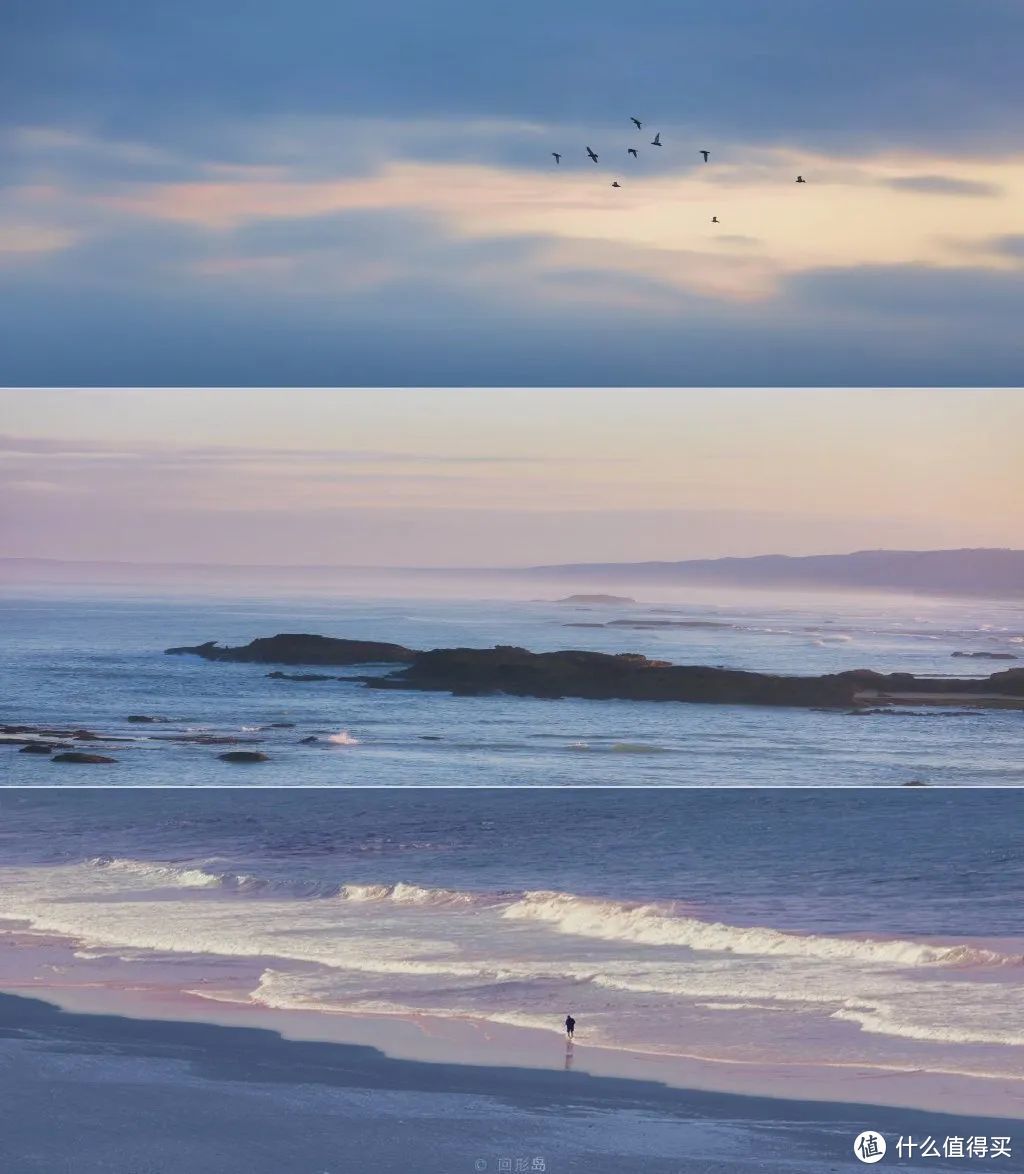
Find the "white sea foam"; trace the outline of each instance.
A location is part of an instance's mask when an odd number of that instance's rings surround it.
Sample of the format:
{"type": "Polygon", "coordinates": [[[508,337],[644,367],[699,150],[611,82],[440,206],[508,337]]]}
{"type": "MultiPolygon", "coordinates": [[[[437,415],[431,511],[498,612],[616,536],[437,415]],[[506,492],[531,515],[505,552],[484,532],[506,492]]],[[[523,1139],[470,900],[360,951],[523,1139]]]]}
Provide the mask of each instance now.
{"type": "Polygon", "coordinates": [[[210,888],[223,884],[224,877],[193,866],[183,867],[167,864],[101,856],[91,859],[89,864],[113,874],[121,874],[151,884],[190,888],[210,888]]]}
{"type": "Polygon", "coordinates": [[[1020,956],[991,950],[989,942],[945,945],[916,941],[801,934],[767,926],[743,927],[709,920],[685,902],[625,902],[558,892],[480,892],[400,881],[346,884],[326,873],[253,877],[217,859],[180,863],[101,857],[95,863],[0,871],[0,916],[27,921],[34,932],[61,935],[73,942],[81,967],[102,966],[105,983],[121,958],[132,967],[168,965],[199,995],[309,1011],[437,1015],[554,1029],[569,1006],[587,1027],[587,1039],[610,1046],[685,1054],[691,1051],[769,1057],[791,1050],[800,1063],[811,1053],[827,1061],[829,1056],[939,1070],[955,1047],[966,1071],[1014,1072],[1024,1035],[1019,1014],[1020,956]],[[227,959],[249,959],[263,975],[255,992],[218,980],[227,959]],[[195,982],[217,960],[214,981],[195,982]]]}
{"type": "Polygon", "coordinates": [[[391,884],[346,884],[341,887],[339,894],[345,900],[364,903],[378,901],[386,901],[410,905],[451,907],[456,906],[473,906],[484,907],[502,903],[509,899],[508,895],[482,893],[442,888],[429,888],[401,882],[391,884]]]}
{"type": "Polygon", "coordinates": [[[725,952],[746,955],[781,955],[827,959],[849,959],[863,962],[904,966],[939,965],[992,965],[1021,963],[1022,959],[964,945],[938,946],[897,939],[885,940],[800,934],[764,927],[739,927],[677,914],[669,903],[633,904],[577,897],[564,892],[531,892],[504,911],[505,918],[542,921],[555,926],[562,933],[607,940],[622,940],[646,945],[683,946],[696,951],[725,952]]]}
{"type": "Polygon", "coordinates": [[[900,1008],[884,1003],[875,1004],[850,1001],[830,1017],[836,1020],[856,1023],[867,1033],[931,1042],[1023,1046],[1024,1042],[1024,1027],[1008,1025],[1003,1021],[997,1028],[993,1022],[992,1008],[988,1006],[977,1008],[971,1007],[968,993],[961,989],[956,992],[956,1021],[951,1023],[948,1004],[939,1003],[933,1008],[900,1008]]]}
{"type": "Polygon", "coordinates": [[[360,744],[360,740],[352,735],[347,730],[342,730],[337,733],[327,736],[326,741],[335,745],[341,745],[348,746],[360,744]]]}

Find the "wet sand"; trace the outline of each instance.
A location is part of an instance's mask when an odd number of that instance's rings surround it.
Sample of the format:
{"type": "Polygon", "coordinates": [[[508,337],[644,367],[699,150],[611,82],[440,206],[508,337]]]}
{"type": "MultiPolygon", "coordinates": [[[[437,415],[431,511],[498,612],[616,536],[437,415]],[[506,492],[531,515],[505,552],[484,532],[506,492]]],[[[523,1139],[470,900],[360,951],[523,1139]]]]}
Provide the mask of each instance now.
{"type": "Polygon", "coordinates": [[[749,1170],[812,1173],[859,1169],[850,1147],[862,1129],[880,1130],[894,1148],[897,1137],[1006,1136],[1012,1138],[1012,1159],[927,1159],[899,1163],[904,1170],[1024,1169],[1024,1128],[1019,1121],[954,1116],[905,1109],[691,1091],[653,1081],[591,1075],[573,1070],[390,1059],[375,1047],[288,1039],[264,1029],[62,1011],[37,999],[0,994],[0,1104],[4,1105],[3,1168],[23,1174],[178,1174],[372,1174],[376,1172],[454,1174],[464,1171],[544,1170],[550,1174],[743,1174],[749,1170]]]}

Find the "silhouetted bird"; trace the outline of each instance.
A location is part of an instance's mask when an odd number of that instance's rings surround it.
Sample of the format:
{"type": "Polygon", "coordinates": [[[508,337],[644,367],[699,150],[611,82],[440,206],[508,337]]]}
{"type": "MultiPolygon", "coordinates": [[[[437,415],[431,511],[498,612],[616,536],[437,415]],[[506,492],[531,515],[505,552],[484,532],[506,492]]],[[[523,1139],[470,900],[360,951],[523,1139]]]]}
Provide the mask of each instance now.
{"type": "Polygon", "coordinates": [[[800,183],[806,183],[806,180],[801,176],[803,175],[798,175],[795,181],[795,182],[800,183]]]}
{"type": "Polygon", "coordinates": [[[588,146],[586,149],[588,155],[594,163],[598,163],[598,155],[588,146]]]}
{"type": "Polygon", "coordinates": [[[712,223],[720,223],[717,216],[713,216],[712,219],[712,223]]]}
{"type": "Polygon", "coordinates": [[[628,148],[626,152],[636,158],[638,157],[637,150],[632,148],[628,148]]]}
{"type": "Polygon", "coordinates": [[[613,181],[611,185],[614,188],[620,188],[621,186],[617,181],[613,181]]]}
{"type": "Polygon", "coordinates": [[[662,146],[660,139],[660,132],[657,132],[654,139],[651,141],[651,145],[658,146],[658,147],[662,146]]]}
{"type": "Polygon", "coordinates": [[[710,152],[707,150],[702,150],[698,153],[701,153],[703,157],[705,163],[708,162],[710,152]]]}
{"type": "Polygon", "coordinates": [[[555,152],[551,152],[552,156],[555,158],[556,164],[560,164],[561,155],[555,152]]]}
{"type": "Polygon", "coordinates": [[[642,129],[642,125],[641,121],[634,117],[632,117],[631,120],[634,124],[638,130],[642,129]]]}

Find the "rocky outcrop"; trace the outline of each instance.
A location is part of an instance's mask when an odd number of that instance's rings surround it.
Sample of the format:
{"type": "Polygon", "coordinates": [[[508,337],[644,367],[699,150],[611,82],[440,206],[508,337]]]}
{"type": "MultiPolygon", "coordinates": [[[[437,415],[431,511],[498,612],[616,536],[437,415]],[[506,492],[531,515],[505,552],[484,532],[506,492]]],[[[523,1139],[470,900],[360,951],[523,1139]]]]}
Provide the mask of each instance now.
{"type": "MultiPolygon", "coordinates": [[[[916,704],[1024,706],[1024,669],[1009,669],[982,679],[919,678],[907,673],[883,674],[866,669],[803,677],[754,672],[704,665],[678,665],[632,653],[615,654],[573,650],[538,653],[508,645],[487,649],[455,648],[416,652],[400,645],[309,636],[282,635],[255,641],[240,649],[222,649],[212,642],[193,648],[167,650],[195,653],[211,660],[274,661],[299,664],[401,663],[405,666],[380,677],[348,677],[372,688],[441,691],[464,696],[495,694],[549,698],[613,699],[854,709],[870,705],[916,704]]],[[[318,675],[274,673],[269,675],[285,679],[318,679],[318,675]]]]}
{"type": "Polygon", "coordinates": [[[446,691],[459,695],[505,694],[549,698],[615,699],[794,706],[851,706],[860,683],[841,675],[813,678],[787,677],[703,666],[681,666],[635,654],[612,654],[584,651],[535,653],[517,647],[501,646],[493,649],[444,649],[420,653],[409,667],[382,678],[363,678],[368,686],[378,688],[407,688],[446,691]]]}
{"type": "Polygon", "coordinates": [[[992,660],[1016,660],[1019,658],[1015,654],[1007,652],[973,651],[955,651],[950,655],[955,658],[987,659],[992,660]]]}
{"type": "Polygon", "coordinates": [[[500,646],[493,649],[442,649],[418,654],[411,665],[382,678],[362,678],[368,687],[434,690],[467,696],[497,693],[545,698],[613,699],[832,708],[909,701],[945,704],[1024,704],[1024,670],[1008,670],[978,681],[917,677],[905,673],[882,674],[866,669],[809,677],[785,676],[706,666],[675,665],[634,654],[612,654],[584,651],[535,653],[517,647],[500,646]]]}
{"type": "Polygon", "coordinates": [[[218,755],[219,759],[226,762],[238,764],[247,764],[260,763],[269,761],[269,756],[262,752],[256,751],[230,751],[218,755]]]}
{"type": "Polygon", "coordinates": [[[378,663],[405,663],[411,661],[415,653],[401,645],[371,641],[341,639],[309,634],[279,634],[253,640],[248,645],[237,647],[221,647],[212,640],[199,645],[168,648],[165,653],[173,655],[196,655],[208,660],[268,664],[339,666],[378,663]]]}

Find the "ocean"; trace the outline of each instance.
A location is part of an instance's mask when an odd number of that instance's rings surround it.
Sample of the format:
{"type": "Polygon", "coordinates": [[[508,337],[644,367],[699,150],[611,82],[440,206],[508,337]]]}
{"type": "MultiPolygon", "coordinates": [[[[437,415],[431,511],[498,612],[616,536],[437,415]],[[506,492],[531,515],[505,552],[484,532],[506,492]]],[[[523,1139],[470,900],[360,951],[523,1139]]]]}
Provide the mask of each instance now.
{"type": "MultiPolygon", "coordinates": [[[[954,1112],[959,1082],[980,1082],[990,1105],[1024,1104],[1024,859],[1021,799],[1015,791],[601,790],[87,790],[7,792],[0,799],[0,945],[0,989],[32,994],[100,988],[125,991],[125,1001],[176,990],[207,1006],[212,1019],[227,1005],[336,1015],[423,1016],[555,1032],[571,1009],[582,1042],[604,1048],[762,1071],[819,1070],[824,1091],[831,1075],[854,1072],[864,1102],[899,1094],[900,1078],[936,1077],[954,1112]]],[[[763,1092],[785,1096],[766,1074],[763,1092]]]]}
{"type": "Polygon", "coordinates": [[[273,666],[208,663],[194,657],[168,657],[164,648],[210,640],[236,644],[284,631],[392,641],[418,648],[512,644],[539,651],[571,647],[613,652],[634,651],[669,660],[781,673],[822,673],[862,667],[949,676],[984,676],[1018,662],[952,657],[955,651],[1024,657],[1024,609],[1018,604],[977,601],[676,593],[634,604],[585,606],[507,599],[301,597],[154,596],[131,591],[37,592],[8,588],[0,598],[4,650],[0,672],[0,722],[91,729],[112,740],[88,746],[118,760],[108,767],[62,766],[0,746],[0,781],[7,785],[290,785],[339,786],[650,785],[743,786],[896,785],[913,781],[962,786],[1024,782],[1019,750],[1021,712],[923,708],[868,714],[754,707],[483,697],[370,690],[353,681],[305,682],[268,679],[273,666]],[[211,739],[232,739],[265,752],[271,761],[243,768],[217,759],[229,745],[211,739]],[[128,715],[158,716],[167,721],[147,726],[127,722],[128,715]]]}

